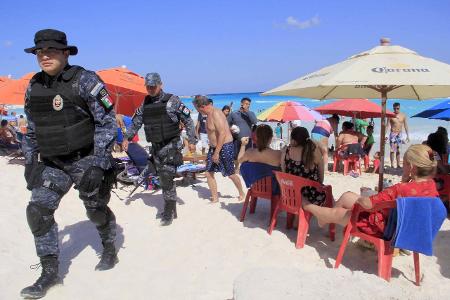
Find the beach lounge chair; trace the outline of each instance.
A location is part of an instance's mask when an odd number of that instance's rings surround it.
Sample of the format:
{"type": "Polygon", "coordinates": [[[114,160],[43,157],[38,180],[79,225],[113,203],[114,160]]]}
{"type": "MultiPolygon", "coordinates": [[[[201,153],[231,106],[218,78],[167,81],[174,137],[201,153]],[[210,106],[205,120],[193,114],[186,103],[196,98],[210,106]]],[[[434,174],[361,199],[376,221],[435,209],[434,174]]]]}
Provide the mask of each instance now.
{"type": "MultiPolygon", "coordinates": [[[[298,230],[296,244],[296,248],[303,248],[304,246],[309,228],[309,223],[312,215],[308,212],[304,211],[302,207],[302,200],[301,189],[306,186],[315,187],[318,191],[322,191],[326,193],[326,201],[324,206],[329,207],[333,207],[334,201],[332,193],[332,187],[328,185],[323,185],[317,182],[297,176],[281,172],[275,171],[275,175],[279,184],[281,193],[280,199],[276,204],[268,231],[269,234],[271,234],[276,223],[277,216],[280,211],[286,211],[288,215],[287,222],[287,227],[288,229],[292,228],[294,215],[298,215],[298,230]]],[[[335,224],[329,224],[329,233],[331,241],[334,241],[335,237],[335,224]]]]}
{"type": "MultiPolygon", "coordinates": [[[[335,268],[338,268],[342,261],[346,246],[351,236],[357,237],[373,244],[378,254],[378,276],[390,282],[391,275],[394,246],[403,249],[413,250],[413,256],[415,272],[415,285],[420,286],[420,271],[419,254],[416,250],[431,256],[431,243],[437,231],[442,223],[442,207],[438,207],[440,202],[440,198],[410,198],[396,199],[401,201],[401,207],[404,208],[404,203],[409,201],[414,205],[413,201],[418,200],[427,207],[422,211],[430,211],[429,220],[421,220],[424,222],[407,222],[398,226],[401,219],[397,220],[397,202],[390,201],[376,204],[372,209],[365,209],[356,203],[352,210],[351,218],[344,231],[344,236],[335,263],[335,268]],[[359,230],[357,223],[362,212],[368,212],[372,213],[386,211],[390,211],[389,222],[387,219],[383,238],[377,235],[368,234],[359,230]],[[414,230],[415,234],[411,232],[412,225],[424,228],[423,232],[420,230],[414,230]],[[404,245],[414,245],[410,247],[404,245]]],[[[402,218],[408,220],[412,220],[415,218],[406,211],[402,218]]],[[[412,211],[418,211],[413,207],[412,211]]]]}

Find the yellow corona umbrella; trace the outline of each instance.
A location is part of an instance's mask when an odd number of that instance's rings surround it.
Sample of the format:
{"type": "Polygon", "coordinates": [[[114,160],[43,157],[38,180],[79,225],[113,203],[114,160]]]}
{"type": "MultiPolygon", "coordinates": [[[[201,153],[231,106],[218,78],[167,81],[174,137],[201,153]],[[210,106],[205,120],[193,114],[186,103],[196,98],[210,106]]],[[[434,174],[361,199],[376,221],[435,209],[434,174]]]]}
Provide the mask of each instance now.
{"type": "MultiPolygon", "coordinates": [[[[262,95],[283,95],[319,99],[366,98],[382,98],[381,132],[380,143],[380,164],[384,167],[386,102],[388,97],[393,98],[422,100],[434,98],[441,98],[450,96],[450,65],[428,58],[419,55],[415,52],[403,47],[390,45],[389,39],[381,39],[381,45],[367,51],[352,56],[346,60],[311,73],[266,92],[262,95]]],[[[379,189],[382,190],[383,176],[383,167],[380,168],[379,189]]]]}

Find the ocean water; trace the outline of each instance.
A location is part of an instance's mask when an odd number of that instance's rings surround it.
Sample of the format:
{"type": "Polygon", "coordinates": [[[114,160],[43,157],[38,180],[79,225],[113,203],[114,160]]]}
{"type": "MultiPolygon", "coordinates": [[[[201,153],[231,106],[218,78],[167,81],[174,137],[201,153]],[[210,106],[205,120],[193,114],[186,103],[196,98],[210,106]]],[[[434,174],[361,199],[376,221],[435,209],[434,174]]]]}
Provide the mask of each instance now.
{"type": "MultiPolygon", "coordinates": [[[[223,106],[232,104],[232,110],[240,109],[240,101],[243,97],[247,97],[252,100],[250,109],[257,114],[281,101],[292,101],[299,102],[311,108],[312,108],[332,102],[334,100],[326,100],[322,101],[313,99],[301,98],[286,96],[263,96],[258,92],[253,92],[249,93],[212,94],[208,95],[208,97],[214,100],[214,106],[221,109],[223,106]]],[[[428,135],[436,130],[439,125],[449,129],[449,122],[438,120],[434,120],[419,118],[409,118],[408,121],[410,136],[410,143],[420,143],[424,140],[426,140],[428,135]]],[[[387,108],[391,110],[393,102],[399,102],[401,106],[401,111],[409,117],[413,115],[429,108],[445,100],[446,99],[436,99],[420,101],[414,100],[392,99],[388,99],[387,104],[387,108]]],[[[197,118],[197,113],[192,104],[192,97],[182,97],[182,101],[192,110],[192,116],[195,122],[197,118]]],[[[375,127],[374,136],[377,144],[379,141],[380,132],[380,119],[375,119],[375,127]]],[[[16,111],[18,115],[23,114],[23,107],[16,106],[9,109],[9,111],[16,111]]],[[[313,126],[313,122],[304,122],[301,124],[310,130],[313,126]]],[[[380,99],[374,99],[370,101],[380,104],[380,99]]],[[[341,124],[344,119],[351,119],[349,118],[341,118],[341,124]]],[[[373,149],[378,149],[376,144],[373,149]]],[[[276,122],[271,124],[275,126],[276,122]]]]}
{"type": "MultiPolygon", "coordinates": [[[[240,100],[244,97],[248,97],[252,100],[251,105],[251,110],[257,114],[281,101],[292,101],[299,102],[311,108],[317,107],[335,101],[333,100],[326,100],[322,101],[313,99],[299,98],[288,96],[261,96],[260,93],[240,93],[236,94],[216,94],[208,95],[214,102],[214,106],[221,108],[231,102],[233,103],[232,110],[239,109],[240,105],[240,100]]],[[[419,118],[409,118],[408,122],[411,142],[417,143],[427,139],[428,134],[435,131],[438,126],[449,127],[449,123],[445,121],[419,118]]],[[[392,104],[396,102],[400,103],[402,112],[409,116],[411,116],[429,108],[445,100],[446,99],[438,99],[419,101],[415,100],[393,99],[388,99],[386,107],[392,111],[392,104]]],[[[374,135],[379,141],[380,119],[375,119],[375,130],[374,135]]],[[[312,128],[313,122],[303,122],[303,127],[312,128]]],[[[191,99],[184,99],[186,104],[192,109],[191,99]]],[[[370,100],[381,105],[381,101],[377,99],[370,100]]]]}

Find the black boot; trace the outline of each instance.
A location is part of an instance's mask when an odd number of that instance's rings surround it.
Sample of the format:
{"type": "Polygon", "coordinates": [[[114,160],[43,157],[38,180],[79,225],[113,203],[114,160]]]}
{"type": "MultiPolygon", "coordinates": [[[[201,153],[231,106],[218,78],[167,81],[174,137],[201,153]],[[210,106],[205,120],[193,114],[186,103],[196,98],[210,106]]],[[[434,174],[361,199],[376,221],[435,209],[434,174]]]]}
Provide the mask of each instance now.
{"type": "Polygon", "coordinates": [[[32,285],[25,288],[21,292],[21,296],[27,299],[37,299],[41,298],[45,296],[47,291],[53,286],[60,282],[58,275],[58,263],[57,256],[50,255],[48,256],[44,256],[40,258],[41,263],[42,271],[41,275],[36,282],[32,285]]]}
{"type": "MultiPolygon", "coordinates": [[[[163,209],[163,211],[156,214],[156,219],[162,219],[165,214],[166,211],[168,211],[167,205],[168,206],[167,202],[173,202],[171,201],[165,201],[164,211],[163,209]]],[[[177,217],[176,205],[176,201],[172,201],[175,202],[174,206],[173,217],[175,220],[177,217]]]]}
{"type": "Polygon", "coordinates": [[[112,269],[119,260],[118,259],[115,248],[114,243],[102,243],[104,247],[103,252],[101,256],[100,262],[96,265],[95,270],[102,271],[112,269]]]}
{"type": "Polygon", "coordinates": [[[171,224],[174,218],[177,218],[176,205],[176,201],[165,201],[165,205],[164,210],[161,216],[161,220],[160,225],[163,226],[167,226],[171,224]]]}

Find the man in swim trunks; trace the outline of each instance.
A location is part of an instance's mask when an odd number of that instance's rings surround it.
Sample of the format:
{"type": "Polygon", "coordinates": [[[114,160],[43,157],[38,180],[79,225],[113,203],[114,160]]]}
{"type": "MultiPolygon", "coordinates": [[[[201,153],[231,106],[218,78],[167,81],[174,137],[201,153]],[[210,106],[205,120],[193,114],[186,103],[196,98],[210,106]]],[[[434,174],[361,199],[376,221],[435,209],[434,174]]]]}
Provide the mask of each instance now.
{"type": "Polygon", "coordinates": [[[409,131],[407,121],[407,116],[403,113],[400,112],[400,104],[397,102],[393,104],[393,109],[396,116],[393,118],[389,118],[389,121],[387,125],[387,131],[390,127],[389,144],[390,142],[390,155],[391,167],[394,168],[394,154],[395,152],[395,157],[397,164],[397,168],[400,168],[400,146],[403,142],[402,136],[403,126],[406,133],[406,138],[405,142],[408,143],[409,141],[409,131]]]}
{"type": "Polygon", "coordinates": [[[193,103],[197,110],[202,114],[207,115],[206,127],[210,146],[207,156],[206,174],[208,185],[211,191],[211,202],[218,202],[217,182],[214,177],[214,173],[221,172],[224,177],[228,177],[232,180],[239,192],[239,200],[242,201],[245,196],[239,176],[235,174],[234,159],[234,151],[233,138],[225,117],[221,110],[214,107],[205,96],[196,95],[194,99],[193,103]]]}

